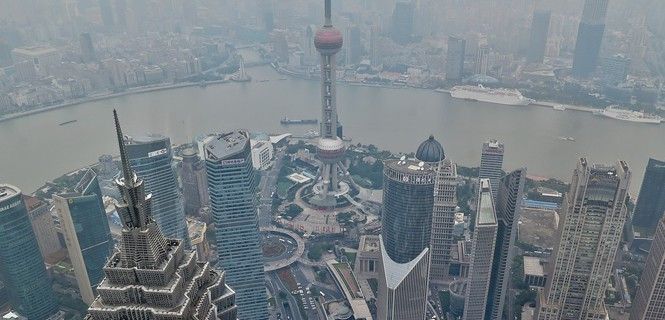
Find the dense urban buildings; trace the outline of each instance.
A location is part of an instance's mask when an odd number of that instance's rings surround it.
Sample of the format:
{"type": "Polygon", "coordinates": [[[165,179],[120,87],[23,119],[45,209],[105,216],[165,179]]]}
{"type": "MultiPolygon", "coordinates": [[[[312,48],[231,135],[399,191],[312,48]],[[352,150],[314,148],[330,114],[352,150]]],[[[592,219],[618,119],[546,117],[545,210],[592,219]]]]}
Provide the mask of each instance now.
{"type": "Polygon", "coordinates": [[[102,280],[104,276],[103,268],[113,249],[113,242],[102,200],[102,195],[96,173],[89,169],[82,174],[71,192],[55,195],[53,197],[54,206],[59,218],[62,231],[82,299],[87,304],[91,304],[96,295],[94,291],[96,287],[102,280]]]}
{"type": "Polygon", "coordinates": [[[642,273],[639,285],[636,290],[635,297],[630,315],[630,320],[656,320],[665,319],[665,220],[661,219],[658,223],[649,253],[645,263],[645,267],[642,273]]]}
{"type": "Polygon", "coordinates": [[[346,171],[345,166],[342,162],[345,155],[346,148],[341,136],[336,103],[336,55],[343,46],[343,34],[332,25],[332,15],[331,0],[325,0],[325,24],[316,32],[314,41],[315,46],[321,57],[321,90],[322,116],[320,126],[320,136],[317,151],[318,158],[323,164],[319,171],[319,181],[313,190],[318,194],[312,201],[320,207],[333,207],[337,204],[336,197],[348,192],[348,185],[340,181],[340,171],[346,171]]]}
{"type": "Polygon", "coordinates": [[[649,234],[653,233],[658,222],[662,218],[665,211],[665,162],[651,158],[648,162],[635,208],[633,214],[632,224],[636,228],[638,232],[649,234]]]}
{"type": "Polygon", "coordinates": [[[551,10],[542,10],[536,9],[533,14],[533,18],[532,20],[529,47],[527,51],[527,61],[533,63],[541,63],[543,62],[547,45],[551,14],[551,10]]]}
{"type": "Polygon", "coordinates": [[[582,15],[582,19],[579,25],[576,43],[575,46],[572,72],[574,76],[583,78],[588,76],[595,71],[598,61],[602,42],[605,31],[605,22],[609,0],[585,0],[585,3],[582,15]]]}
{"type": "Polygon", "coordinates": [[[479,179],[489,179],[492,186],[492,192],[495,199],[499,189],[499,181],[503,175],[502,166],[503,166],[504,150],[504,146],[502,142],[492,139],[483,144],[482,148],[479,175],[479,179]]]}
{"type": "Polygon", "coordinates": [[[99,295],[89,307],[86,320],[124,319],[129,320],[160,319],[188,320],[205,319],[235,320],[237,313],[235,302],[235,292],[225,284],[225,272],[214,269],[209,262],[199,262],[195,251],[185,250],[182,240],[166,238],[152,217],[151,196],[145,192],[145,184],[132,170],[128,157],[124,139],[116,113],[114,112],[117,137],[121,155],[122,175],[115,180],[123,199],[115,206],[122,222],[120,250],[111,256],[104,268],[105,277],[97,289],[99,295]]]}
{"type": "Polygon", "coordinates": [[[486,309],[492,306],[487,302],[491,300],[489,295],[495,250],[497,242],[498,223],[489,179],[480,179],[479,193],[478,198],[474,232],[473,236],[470,268],[464,310],[464,320],[497,319],[500,318],[488,318],[484,315],[490,311],[486,309]]]}
{"type": "Polygon", "coordinates": [[[464,64],[465,56],[466,40],[460,37],[456,36],[449,36],[447,42],[446,70],[446,80],[459,81],[463,79],[464,73],[464,64]]]}
{"type": "Polygon", "coordinates": [[[492,273],[490,283],[490,290],[488,295],[486,312],[484,320],[502,319],[506,297],[509,293],[510,289],[510,281],[511,269],[515,255],[516,240],[518,231],[518,223],[524,195],[524,188],[526,177],[526,169],[520,169],[512,172],[503,177],[500,181],[494,204],[498,226],[495,250],[493,257],[492,268],[492,273]]]}
{"type": "Polygon", "coordinates": [[[265,287],[262,250],[261,252],[255,194],[257,183],[251,157],[250,137],[246,131],[233,131],[216,135],[205,144],[204,151],[213,221],[215,225],[216,248],[218,255],[218,266],[226,271],[226,279],[236,292],[239,319],[267,319],[267,299],[265,287]]]}
{"type": "Polygon", "coordinates": [[[128,156],[134,170],[144,182],[147,191],[152,194],[152,203],[155,220],[166,237],[183,240],[183,245],[187,248],[191,247],[185,219],[183,202],[173,161],[173,155],[169,138],[159,135],[148,135],[143,137],[126,137],[127,151],[128,156]]]}
{"type": "Polygon", "coordinates": [[[570,189],[563,202],[558,242],[552,259],[546,288],[537,301],[537,320],[589,320],[606,319],[608,316],[605,304],[605,293],[619,247],[623,226],[626,220],[626,200],[631,174],[626,163],[621,161],[612,166],[590,164],[583,157],[578,163],[572,178],[570,189]]]}
{"type": "Polygon", "coordinates": [[[0,184],[0,276],[8,293],[10,304],[18,313],[30,319],[44,320],[58,312],[58,306],[51,287],[51,281],[47,273],[44,263],[28,214],[26,206],[22,198],[22,190],[10,185],[0,184]]]}

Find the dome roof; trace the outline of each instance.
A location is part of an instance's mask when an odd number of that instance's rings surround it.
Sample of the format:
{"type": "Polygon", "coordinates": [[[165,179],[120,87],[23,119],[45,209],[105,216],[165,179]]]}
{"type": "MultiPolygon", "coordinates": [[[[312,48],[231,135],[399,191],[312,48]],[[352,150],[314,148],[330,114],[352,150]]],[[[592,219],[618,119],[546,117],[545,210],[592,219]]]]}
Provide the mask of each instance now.
{"type": "Polygon", "coordinates": [[[433,135],[429,135],[431,136],[419,146],[416,153],[416,159],[421,161],[430,163],[442,161],[445,157],[444,149],[440,143],[435,139],[433,135]]]}

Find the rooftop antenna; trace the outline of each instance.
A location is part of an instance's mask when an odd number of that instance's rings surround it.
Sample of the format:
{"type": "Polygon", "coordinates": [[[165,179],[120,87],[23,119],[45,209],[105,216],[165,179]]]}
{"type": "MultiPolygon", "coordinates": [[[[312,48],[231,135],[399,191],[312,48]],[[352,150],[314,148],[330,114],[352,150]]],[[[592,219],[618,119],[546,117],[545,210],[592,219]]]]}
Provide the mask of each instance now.
{"type": "Polygon", "coordinates": [[[132,171],[127,156],[124,140],[124,135],[123,135],[118,116],[117,112],[114,108],[113,112],[118,142],[119,146],[121,161],[121,166],[123,173],[125,185],[130,186],[128,185],[133,185],[132,171]]]}

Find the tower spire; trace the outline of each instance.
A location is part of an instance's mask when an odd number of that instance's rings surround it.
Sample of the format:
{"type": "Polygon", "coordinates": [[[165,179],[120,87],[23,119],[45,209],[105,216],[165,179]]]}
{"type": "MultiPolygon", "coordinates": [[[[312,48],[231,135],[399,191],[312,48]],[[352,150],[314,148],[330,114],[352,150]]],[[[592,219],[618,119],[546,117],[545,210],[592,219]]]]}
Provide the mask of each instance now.
{"type": "Polygon", "coordinates": [[[331,15],[332,17],[331,10],[331,0],[325,0],[325,21],[324,26],[331,27],[332,25],[332,20],[331,15]]]}
{"type": "Polygon", "coordinates": [[[118,116],[117,111],[114,109],[113,111],[118,142],[120,152],[121,162],[121,167],[123,172],[125,185],[134,185],[133,177],[133,173],[127,157],[125,145],[124,140],[124,135],[123,135],[118,116]]]}

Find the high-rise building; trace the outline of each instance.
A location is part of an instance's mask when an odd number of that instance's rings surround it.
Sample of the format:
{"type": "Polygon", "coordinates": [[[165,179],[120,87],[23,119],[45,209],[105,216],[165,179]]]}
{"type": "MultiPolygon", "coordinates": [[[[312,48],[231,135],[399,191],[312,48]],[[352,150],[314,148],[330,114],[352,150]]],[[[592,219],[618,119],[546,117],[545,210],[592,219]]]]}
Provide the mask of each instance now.
{"type": "Polygon", "coordinates": [[[122,172],[115,182],[123,198],[116,207],[122,223],[120,250],[112,255],[104,267],[105,277],[97,289],[99,295],[89,307],[86,320],[122,319],[127,320],[163,319],[184,320],[208,319],[237,320],[237,308],[235,304],[235,292],[225,284],[225,272],[213,268],[209,262],[198,262],[196,251],[185,250],[182,240],[166,238],[152,217],[151,196],[146,193],[145,184],[132,170],[117,115],[114,111],[117,140],[120,149],[122,172]]]}
{"type": "Polygon", "coordinates": [[[621,161],[612,166],[588,164],[586,158],[581,158],[573,175],[570,190],[566,195],[562,207],[562,221],[559,228],[559,237],[552,260],[545,290],[537,300],[536,320],[595,320],[608,318],[604,301],[608,280],[612,274],[615,257],[619,247],[627,210],[625,205],[631,174],[626,163],[621,161]]]}
{"type": "Polygon", "coordinates": [[[630,67],[631,59],[624,56],[625,55],[617,54],[610,57],[603,59],[602,68],[603,79],[609,84],[613,85],[617,85],[626,81],[630,67]]]}
{"type": "Polygon", "coordinates": [[[340,180],[340,171],[345,171],[346,167],[342,162],[345,156],[346,147],[339,133],[340,129],[336,104],[336,55],[341,49],[343,45],[343,37],[341,32],[333,27],[331,15],[331,0],[325,0],[325,21],[323,26],[316,32],[314,44],[321,57],[321,108],[322,116],[320,128],[320,136],[317,148],[317,155],[322,164],[319,173],[318,182],[313,189],[316,194],[311,201],[319,207],[333,207],[337,205],[336,197],[348,192],[348,185],[340,180]]]}
{"type": "Polygon", "coordinates": [[[605,28],[605,22],[609,0],[585,0],[585,3],[580,24],[578,29],[578,33],[575,48],[572,72],[575,77],[586,77],[595,71],[597,64],[605,28]]]}
{"type": "Polygon", "coordinates": [[[82,299],[86,304],[91,304],[96,295],[94,291],[104,276],[103,268],[113,249],[113,243],[102,199],[102,195],[96,173],[89,169],[81,176],[79,181],[71,192],[53,196],[54,205],[58,214],[62,231],[82,299]]]}
{"type": "Polygon", "coordinates": [[[464,73],[464,62],[465,56],[466,40],[459,37],[453,36],[449,36],[447,41],[448,49],[447,47],[446,74],[446,80],[452,80],[457,81],[462,80],[464,73]]]}
{"type": "Polygon", "coordinates": [[[233,131],[227,133],[219,134],[205,144],[204,149],[212,214],[215,227],[216,247],[218,255],[218,265],[225,270],[228,283],[237,291],[238,319],[253,319],[262,320],[268,318],[263,263],[255,196],[256,186],[256,177],[251,158],[250,138],[246,131],[233,131]]]}
{"type": "Polygon", "coordinates": [[[356,25],[347,26],[345,39],[348,39],[348,44],[346,47],[346,52],[345,59],[347,65],[352,65],[360,63],[362,56],[362,51],[361,35],[360,28],[356,25]]]}
{"type": "Polygon", "coordinates": [[[43,259],[36,239],[20,189],[10,185],[0,184],[0,275],[9,295],[10,303],[15,310],[29,319],[43,320],[58,312],[58,306],[52,291],[50,279],[47,274],[43,259]]]}
{"type": "Polygon", "coordinates": [[[639,287],[637,287],[630,315],[630,320],[656,320],[665,319],[665,220],[662,219],[658,222],[656,230],[640,281],[639,287]]]}
{"type": "Polygon", "coordinates": [[[126,137],[127,153],[130,162],[135,171],[144,182],[147,191],[152,194],[152,208],[155,220],[166,237],[183,240],[185,248],[190,248],[190,240],[188,235],[182,198],[174,165],[170,139],[160,135],[149,135],[144,137],[126,137]]]}
{"type": "Polygon", "coordinates": [[[115,23],[118,28],[122,30],[128,29],[127,28],[127,5],[126,0],[115,0],[114,5],[115,19],[115,23]]]}
{"type": "Polygon", "coordinates": [[[81,55],[83,59],[83,61],[88,62],[96,61],[96,55],[91,35],[88,32],[80,34],[79,38],[80,44],[81,55]]]}
{"type": "Polygon", "coordinates": [[[369,51],[370,59],[370,63],[372,67],[376,67],[380,66],[382,62],[381,60],[378,41],[379,41],[379,30],[378,26],[374,25],[370,29],[369,51]]]}
{"type": "Polygon", "coordinates": [[[381,251],[381,263],[379,263],[379,277],[377,309],[378,319],[393,320],[418,320],[425,319],[427,299],[429,266],[430,261],[429,248],[424,248],[415,258],[408,262],[404,263],[398,263],[391,259],[386,250],[381,236],[379,235],[381,251]]]}
{"type": "Polygon", "coordinates": [[[527,61],[533,63],[542,63],[544,59],[548,38],[551,15],[551,10],[534,10],[531,28],[529,47],[527,51],[527,61]]]}
{"type": "Polygon", "coordinates": [[[319,57],[318,59],[318,54],[314,45],[314,41],[315,33],[317,29],[317,25],[308,25],[303,34],[302,45],[301,50],[303,51],[304,61],[305,65],[310,66],[314,66],[318,63],[319,57]]]}
{"type": "Polygon", "coordinates": [[[434,200],[435,173],[436,165],[412,159],[385,161],[384,168],[382,226],[382,233],[385,249],[392,260],[398,263],[405,263],[411,261],[430,245],[432,213],[434,200]]]}
{"type": "Polygon", "coordinates": [[[655,226],[662,217],[665,210],[665,161],[662,161],[650,158],[648,162],[633,215],[632,224],[647,233],[653,233],[655,226]]]}
{"type": "Polygon", "coordinates": [[[487,75],[489,67],[489,57],[490,51],[489,46],[485,45],[481,45],[476,52],[474,68],[474,74],[481,75],[487,75]]]}
{"type": "Polygon", "coordinates": [[[433,138],[420,145],[417,155],[420,159],[407,159],[403,157],[399,160],[389,160],[384,163],[384,177],[381,244],[382,260],[380,264],[377,312],[380,319],[422,319],[425,315],[429,276],[431,230],[435,182],[437,163],[444,158],[443,149],[433,138]]]}
{"type": "Polygon", "coordinates": [[[498,223],[493,200],[489,179],[480,179],[480,183],[477,207],[477,212],[472,243],[472,250],[469,275],[468,280],[464,310],[464,320],[469,320],[492,319],[484,317],[487,311],[490,287],[498,228],[498,223]]]}
{"type": "Polygon", "coordinates": [[[111,1],[112,0],[98,0],[98,3],[101,17],[103,25],[108,29],[113,28],[115,24],[113,11],[113,7],[111,1]]]}
{"type": "Polygon", "coordinates": [[[392,30],[391,34],[392,38],[396,43],[405,44],[410,43],[414,32],[415,4],[410,0],[398,0],[395,4],[392,19],[392,30]]]}
{"type": "Polygon", "coordinates": [[[457,205],[457,172],[456,166],[450,159],[445,157],[444,150],[440,143],[432,136],[420,145],[416,153],[416,159],[433,165],[435,172],[435,179],[433,191],[433,202],[430,245],[431,265],[431,273],[430,280],[433,282],[440,282],[446,279],[449,274],[449,270],[451,259],[451,248],[453,241],[453,235],[454,221],[457,205]]]}
{"type": "Polygon", "coordinates": [[[504,150],[504,146],[502,142],[492,139],[483,144],[481,154],[481,160],[479,172],[479,179],[490,179],[490,183],[492,186],[492,192],[495,199],[499,189],[499,181],[503,175],[502,166],[503,166],[504,150]]]}
{"type": "Polygon", "coordinates": [[[198,213],[201,207],[209,205],[209,199],[207,183],[207,179],[205,167],[205,163],[201,160],[197,153],[197,149],[193,148],[187,148],[181,152],[182,160],[180,168],[180,178],[182,185],[185,213],[191,215],[199,214],[198,213]]]}
{"type": "Polygon", "coordinates": [[[491,276],[485,316],[484,320],[502,319],[504,307],[509,288],[509,278],[511,274],[511,267],[515,254],[514,250],[517,236],[517,223],[521,211],[525,180],[526,178],[526,169],[518,169],[501,178],[498,187],[498,192],[491,192],[496,195],[494,205],[497,218],[498,229],[491,276]]]}
{"type": "Polygon", "coordinates": [[[44,258],[47,259],[52,255],[63,249],[59,239],[53,217],[50,212],[48,204],[34,196],[23,195],[23,197],[34,232],[41,252],[44,258]]]}

